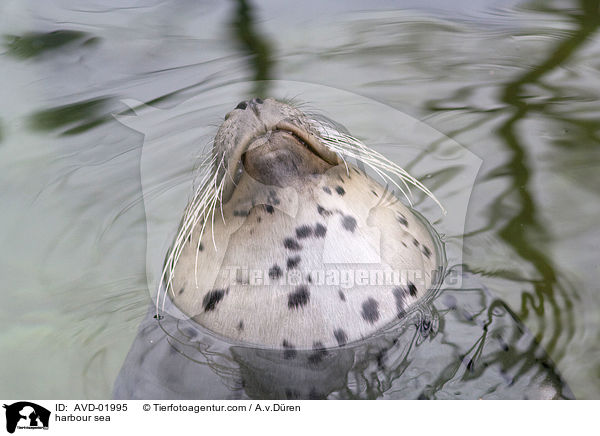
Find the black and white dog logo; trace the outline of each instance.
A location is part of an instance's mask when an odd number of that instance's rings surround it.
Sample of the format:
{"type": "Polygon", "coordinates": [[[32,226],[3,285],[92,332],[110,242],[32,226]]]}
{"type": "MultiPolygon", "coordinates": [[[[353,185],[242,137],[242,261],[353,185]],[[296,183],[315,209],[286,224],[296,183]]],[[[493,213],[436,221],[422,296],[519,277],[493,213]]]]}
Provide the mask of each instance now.
{"type": "Polygon", "coordinates": [[[48,429],[50,414],[51,412],[45,408],[31,402],[22,401],[7,405],[2,405],[6,410],[6,428],[9,433],[14,433],[16,428],[23,429],[48,429]]]}

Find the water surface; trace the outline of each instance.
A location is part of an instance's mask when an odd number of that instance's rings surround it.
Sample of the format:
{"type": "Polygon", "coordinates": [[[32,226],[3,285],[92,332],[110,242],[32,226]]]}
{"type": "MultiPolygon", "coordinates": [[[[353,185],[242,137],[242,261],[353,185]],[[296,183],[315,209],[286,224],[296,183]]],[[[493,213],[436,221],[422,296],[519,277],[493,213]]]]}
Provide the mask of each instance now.
{"type": "MultiPolygon", "coordinates": [[[[598,1],[565,1],[405,2],[308,2],[293,6],[274,2],[163,1],[107,2],[58,0],[51,2],[4,1],[0,7],[0,165],[2,309],[3,328],[0,342],[8,358],[3,358],[0,386],[6,398],[106,398],[148,306],[146,212],[140,173],[144,136],[115,120],[113,113],[131,114],[122,99],[135,99],[167,111],[193,97],[206,100],[206,116],[194,118],[199,152],[177,158],[189,161],[187,167],[164,161],[173,178],[167,189],[180,190],[224,111],[249,96],[277,93],[270,79],[300,82],[337,89],[380,102],[435,129],[481,159],[462,234],[446,236],[462,239],[462,262],[480,284],[507,304],[541,344],[578,398],[600,398],[598,259],[599,122],[600,16],[598,1]],[[20,373],[36,374],[36,378],[13,377],[20,373]]],[[[431,173],[424,181],[435,191],[460,185],[461,170],[431,173]]],[[[345,127],[359,131],[366,142],[384,143],[380,130],[365,125],[345,127]]],[[[193,132],[165,131],[177,146],[193,141],[193,132]]],[[[362,107],[337,107],[337,116],[350,119],[362,107]]]]}

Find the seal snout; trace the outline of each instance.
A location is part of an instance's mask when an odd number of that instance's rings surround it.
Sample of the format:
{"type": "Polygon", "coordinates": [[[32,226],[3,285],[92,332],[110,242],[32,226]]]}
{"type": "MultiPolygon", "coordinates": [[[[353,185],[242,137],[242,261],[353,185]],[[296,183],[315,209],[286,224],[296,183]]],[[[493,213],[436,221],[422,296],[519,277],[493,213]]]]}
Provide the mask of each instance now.
{"type": "Polygon", "coordinates": [[[221,199],[226,202],[231,196],[241,178],[245,174],[262,183],[278,186],[286,186],[309,175],[322,174],[328,169],[340,163],[337,154],[324,145],[320,138],[316,122],[297,109],[273,99],[254,98],[242,101],[228,113],[215,138],[213,153],[215,157],[215,168],[219,175],[218,183],[224,179],[221,199]]]}

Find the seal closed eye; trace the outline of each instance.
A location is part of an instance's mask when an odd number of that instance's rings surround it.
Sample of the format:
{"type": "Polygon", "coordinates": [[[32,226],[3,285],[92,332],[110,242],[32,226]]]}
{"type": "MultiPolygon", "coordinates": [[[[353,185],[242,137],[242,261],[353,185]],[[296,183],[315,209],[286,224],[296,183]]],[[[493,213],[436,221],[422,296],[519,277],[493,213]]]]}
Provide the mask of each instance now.
{"type": "Polygon", "coordinates": [[[204,166],[204,177],[186,209],[176,238],[166,260],[163,275],[166,291],[178,307],[198,323],[217,334],[244,343],[288,350],[341,346],[368,336],[401,317],[432,286],[433,272],[441,265],[437,246],[425,222],[369,175],[348,163],[349,158],[360,162],[400,189],[412,184],[434,198],[425,187],[396,165],[333,126],[274,99],[254,99],[240,104],[226,116],[216,135],[211,153],[204,166]]]}

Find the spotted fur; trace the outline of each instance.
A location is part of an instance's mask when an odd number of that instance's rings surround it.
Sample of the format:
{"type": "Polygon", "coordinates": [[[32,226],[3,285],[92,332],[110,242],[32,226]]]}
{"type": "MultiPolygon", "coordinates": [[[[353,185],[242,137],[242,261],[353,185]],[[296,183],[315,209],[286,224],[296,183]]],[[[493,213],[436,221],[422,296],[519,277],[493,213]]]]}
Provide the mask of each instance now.
{"type": "Polygon", "coordinates": [[[285,126],[310,135],[307,140],[319,140],[318,130],[308,117],[290,106],[268,99],[261,102],[249,102],[231,112],[216,136],[212,162],[224,162],[228,165],[213,165],[211,170],[220,189],[214,218],[198,219],[181,243],[176,243],[177,257],[171,253],[172,276],[164,277],[168,283],[169,295],[181,310],[203,326],[223,336],[247,343],[282,349],[286,359],[294,359],[297,349],[314,350],[308,359],[315,363],[323,359],[325,348],[342,346],[367,337],[402,316],[432,286],[432,273],[439,266],[436,245],[428,227],[413,212],[373,178],[340,158],[323,173],[306,175],[279,186],[260,183],[245,172],[231,170],[242,156],[236,148],[249,137],[261,135],[265,126],[285,126]],[[406,270],[419,273],[419,277],[394,284],[356,283],[358,270],[374,275],[406,270]],[[343,271],[354,271],[355,283],[349,285],[342,282],[343,271]],[[326,280],[337,273],[337,280],[326,280]]]}

